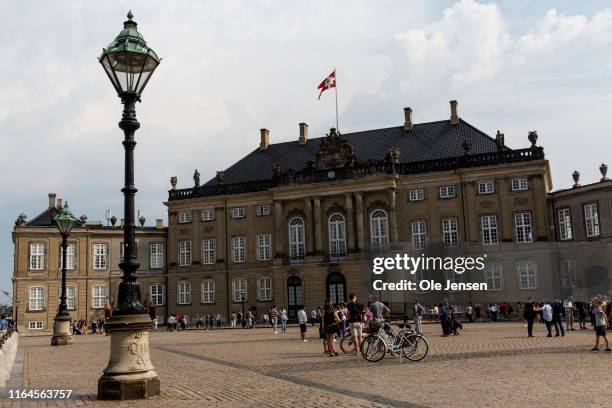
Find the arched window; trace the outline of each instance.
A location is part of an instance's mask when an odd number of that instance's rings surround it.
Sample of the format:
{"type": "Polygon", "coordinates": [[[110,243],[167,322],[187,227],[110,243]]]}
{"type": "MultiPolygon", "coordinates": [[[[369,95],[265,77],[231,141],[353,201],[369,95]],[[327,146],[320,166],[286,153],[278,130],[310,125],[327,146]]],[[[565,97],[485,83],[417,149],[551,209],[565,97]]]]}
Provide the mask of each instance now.
{"type": "Polygon", "coordinates": [[[344,303],[346,298],[346,279],[342,274],[338,273],[333,273],[328,276],[326,280],[327,288],[326,293],[332,304],[344,303]]]}
{"type": "Polygon", "coordinates": [[[338,213],[330,215],[329,222],[329,254],[331,259],[338,259],[344,257],[346,254],[346,230],[344,217],[338,213]]]}
{"type": "Polygon", "coordinates": [[[288,308],[289,318],[294,319],[296,318],[299,307],[302,303],[302,281],[300,277],[296,276],[292,276],[287,279],[288,299],[288,308]]]}
{"type": "Polygon", "coordinates": [[[211,279],[206,279],[201,284],[201,303],[206,304],[210,304],[215,302],[215,282],[211,279]]]}
{"type": "Polygon", "coordinates": [[[386,212],[379,209],[372,212],[370,219],[371,235],[372,249],[375,251],[388,249],[389,245],[388,226],[388,220],[386,212]]]}
{"type": "Polygon", "coordinates": [[[269,277],[262,277],[258,279],[258,301],[272,301],[272,279],[269,277]]]}
{"type": "Polygon", "coordinates": [[[298,261],[304,259],[305,249],[305,243],[304,222],[302,218],[298,217],[293,217],[289,222],[289,256],[291,260],[298,261]]]}

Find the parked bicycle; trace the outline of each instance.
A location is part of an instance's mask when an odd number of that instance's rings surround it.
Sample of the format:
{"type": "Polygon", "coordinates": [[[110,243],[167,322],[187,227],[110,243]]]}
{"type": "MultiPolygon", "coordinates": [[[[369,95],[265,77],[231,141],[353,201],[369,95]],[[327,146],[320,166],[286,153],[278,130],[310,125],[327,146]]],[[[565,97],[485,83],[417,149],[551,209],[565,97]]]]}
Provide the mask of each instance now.
{"type": "Polygon", "coordinates": [[[428,344],[426,339],[421,335],[408,328],[402,328],[395,333],[388,322],[384,322],[376,333],[370,335],[364,339],[361,345],[361,354],[367,361],[374,362],[380,361],[388,352],[394,355],[405,358],[411,361],[420,361],[428,354],[428,344]]]}

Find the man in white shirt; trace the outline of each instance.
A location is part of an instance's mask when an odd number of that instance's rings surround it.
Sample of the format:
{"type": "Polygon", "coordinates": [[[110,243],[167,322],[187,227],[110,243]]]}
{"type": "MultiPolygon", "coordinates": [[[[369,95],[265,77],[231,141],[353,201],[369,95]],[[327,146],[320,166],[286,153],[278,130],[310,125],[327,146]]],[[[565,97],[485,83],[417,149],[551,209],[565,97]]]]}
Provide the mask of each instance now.
{"type": "Polygon", "coordinates": [[[299,310],[297,315],[300,328],[300,332],[301,336],[303,342],[307,342],[306,337],[305,339],[306,333],[307,315],[304,309],[304,306],[299,306],[299,310]]]}
{"type": "Polygon", "coordinates": [[[312,327],[316,324],[317,320],[317,313],[316,308],[313,307],[312,311],[311,312],[311,327],[312,327]]]}
{"type": "Polygon", "coordinates": [[[548,332],[547,337],[552,337],[551,330],[552,329],[553,311],[552,307],[548,301],[545,301],[543,306],[537,309],[537,311],[541,311],[543,319],[546,325],[547,330],[548,332]]]}

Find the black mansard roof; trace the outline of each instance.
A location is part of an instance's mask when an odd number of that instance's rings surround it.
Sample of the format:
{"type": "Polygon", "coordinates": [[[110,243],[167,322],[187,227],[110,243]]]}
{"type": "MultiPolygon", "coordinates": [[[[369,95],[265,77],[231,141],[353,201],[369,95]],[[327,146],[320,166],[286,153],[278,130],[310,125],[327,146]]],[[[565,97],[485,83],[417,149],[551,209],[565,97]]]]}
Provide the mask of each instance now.
{"type": "Polygon", "coordinates": [[[543,148],[536,146],[537,134],[530,131],[531,148],[515,150],[506,147],[501,133],[494,139],[463,120],[454,125],[448,120],[413,125],[411,130],[405,130],[403,126],[349,133],[341,135],[331,129],[329,135],[310,139],[303,145],[297,141],[271,144],[264,150],[256,149],[202,186],[169,191],[169,200],[264,191],[272,187],[295,184],[303,184],[361,177],[376,174],[412,174],[514,162],[545,159],[543,148]]]}
{"type": "MultiPolygon", "coordinates": [[[[357,160],[364,162],[371,160],[383,160],[391,149],[399,148],[401,163],[441,159],[463,155],[462,144],[466,137],[472,141],[472,154],[494,152],[497,150],[495,140],[461,119],[458,125],[453,125],[448,120],[413,125],[411,131],[406,131],[403,126],[341,134],[354,149],[357,160]]],[[[297,140],[269,145],[267,150],[255,150],[224,171],[223,183],[240,183],[271,179],[273,175],[273,166],[278,163],[284,171],[290,169],[297,171],[305,169],[308,162],[314,160],[324,137],[309,139],[305,145],[300,145],[297,140]]],[[[218,185],[217,179],[211,179],[204,186],[218,185]]]]}

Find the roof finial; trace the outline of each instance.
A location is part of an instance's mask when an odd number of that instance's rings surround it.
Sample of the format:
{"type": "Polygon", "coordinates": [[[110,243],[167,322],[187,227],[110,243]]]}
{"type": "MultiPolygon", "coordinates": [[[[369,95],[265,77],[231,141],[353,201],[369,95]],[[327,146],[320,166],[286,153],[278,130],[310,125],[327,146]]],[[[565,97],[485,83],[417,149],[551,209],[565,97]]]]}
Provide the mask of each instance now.
{"type": "Polygon", "coordinates": [[[128,20],[132,20],[133,18],[134,17],[132,12],[130,11],[132,10],[129,10],[127,16],[128,20]]]}

